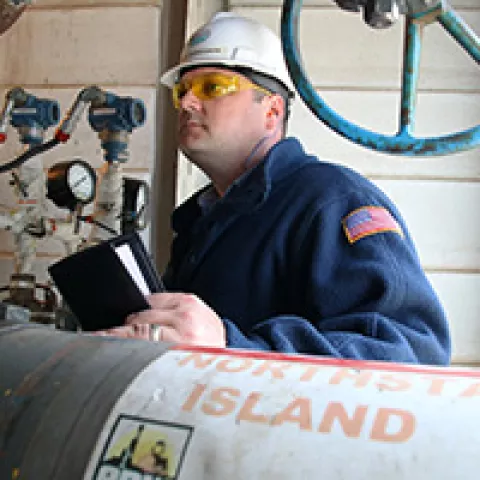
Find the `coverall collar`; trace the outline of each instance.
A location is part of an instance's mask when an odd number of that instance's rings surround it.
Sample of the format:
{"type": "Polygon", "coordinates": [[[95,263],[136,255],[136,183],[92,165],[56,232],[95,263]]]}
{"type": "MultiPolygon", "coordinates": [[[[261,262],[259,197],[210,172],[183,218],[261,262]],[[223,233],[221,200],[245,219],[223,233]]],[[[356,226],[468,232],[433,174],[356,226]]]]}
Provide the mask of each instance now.
{"type": "Polygon", "coordinates": [[[234,182],[229,188],[224,196],[220,198],[212,206],[213,200],[210,196],[213,185],[209,184],[197,192],[174,211],[172,217],[172,227],[177,233],[186,229],[200,216],[211,212],[221,205],[227,206],[237,213],[247,213],[259,207],[268,197],[273,185],[302,166],[305,158],[303,148],[295,138],[286,138],[274,145],[269,151],[264,159],[234,182]]]}

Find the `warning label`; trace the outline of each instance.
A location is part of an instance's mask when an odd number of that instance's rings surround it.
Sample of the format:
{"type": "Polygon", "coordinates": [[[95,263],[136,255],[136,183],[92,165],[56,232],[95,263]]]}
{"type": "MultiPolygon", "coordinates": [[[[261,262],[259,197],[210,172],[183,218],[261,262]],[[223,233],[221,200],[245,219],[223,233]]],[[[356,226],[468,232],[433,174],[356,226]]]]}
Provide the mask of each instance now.
{"type": "Polygon", "coordinates": [[[164,422],[126,415],[120,415],[112,428],[96,469],[93,480],[174,480],[178,477],[186,450],[193,432],[193,427],[164,422]]]}

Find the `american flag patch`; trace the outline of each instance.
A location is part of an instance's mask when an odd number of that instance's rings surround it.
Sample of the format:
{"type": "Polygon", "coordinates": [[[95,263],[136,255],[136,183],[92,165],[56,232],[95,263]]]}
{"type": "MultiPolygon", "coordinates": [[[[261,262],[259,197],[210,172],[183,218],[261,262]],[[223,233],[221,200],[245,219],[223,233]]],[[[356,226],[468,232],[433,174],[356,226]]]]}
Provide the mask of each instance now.
{"type": "Polygon", "coordinates": [[[403,236],[402,230],[389,211],[382,207],[372,206],[366,206],[355,210],[345,217],[342,222],[344,230],[348,240],[352,244],[362,238],[379,233],[390,231],[395,232],[403,236]]]}

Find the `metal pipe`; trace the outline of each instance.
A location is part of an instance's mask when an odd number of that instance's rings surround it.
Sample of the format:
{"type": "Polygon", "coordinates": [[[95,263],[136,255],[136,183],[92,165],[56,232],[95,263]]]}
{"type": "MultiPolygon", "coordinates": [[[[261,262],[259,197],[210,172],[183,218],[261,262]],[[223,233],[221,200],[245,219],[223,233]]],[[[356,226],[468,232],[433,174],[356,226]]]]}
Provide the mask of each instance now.
{"type": "Polygon", "coordinates": [[[477,480],[480,431],[476,427],[480,414],[480,374],[478,370],[430,367],[262,352],[167,345],[143,341],[65,333],[42,326],[0,323],[0,479],[99,480],[115,479],[158,480],[163,479],[194,480],[293,479],[344,478],[360,480],[405,479],[477,480]]]}
{"type": "Polygon", "coordinates": [[[105,92],[96,86],[89,86],[80,91],[71,107],[65,116],[56,132],[55,137],[57,140],[64,143],[68,140],[85,110],[90,103],[97,103],[102,104],[105,100],[105,92]]]}
{"type": "Polygon", "coordinates": [[[419,73],[421,49],[421,38],[423,29],[423,25],[413,22],[410,16],[406,18],[404,54],[403,75],[401,100],[400,123],[399,135],[409,135],[413,132],[415,119],[415,111],[419,73]]]}
{"type": "Polygon", "coordinates": [[[444,10],[439,16],[438,21],[446,30],[466,51],[477,63],[480,63],[480,39],[473,31],[452,9],[444,10]]]}
{"type": "Polygon", "coordinates": [[[50,328],[33,324],[6,324],[0,331],[0,478],[29,480],[40,479],[81,479],[95,443],[110,412],[118,398],[130,383],[146,365],[165,351],[165,346],[141,341],[125,342],[54,331],[50,328]]]}

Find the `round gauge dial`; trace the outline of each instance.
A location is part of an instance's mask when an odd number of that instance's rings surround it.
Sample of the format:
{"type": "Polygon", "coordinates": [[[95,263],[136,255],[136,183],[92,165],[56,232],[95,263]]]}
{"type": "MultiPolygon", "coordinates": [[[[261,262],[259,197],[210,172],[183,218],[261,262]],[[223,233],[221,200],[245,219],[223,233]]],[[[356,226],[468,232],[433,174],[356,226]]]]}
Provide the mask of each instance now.
{"type": "Polygon", "coordinates": [[[79,159],[70,161],[60,162],[54,165],[48,170],[47,177],[47,195],[59,208],[67,208],[73,211],[78,204],[85,205],[93,201],[96,190],[96,175],[94,169],[87,163],[79,159]]]}
{"type": "Polygon", "coordinates": [[[75,198],[82,203],[87,203],[93,199],[95,191],[95,179],[91,174],[90,167],[83,163],[76,162],[70,166],[67,172],[67,183],[70,190],[75,198]]]}

